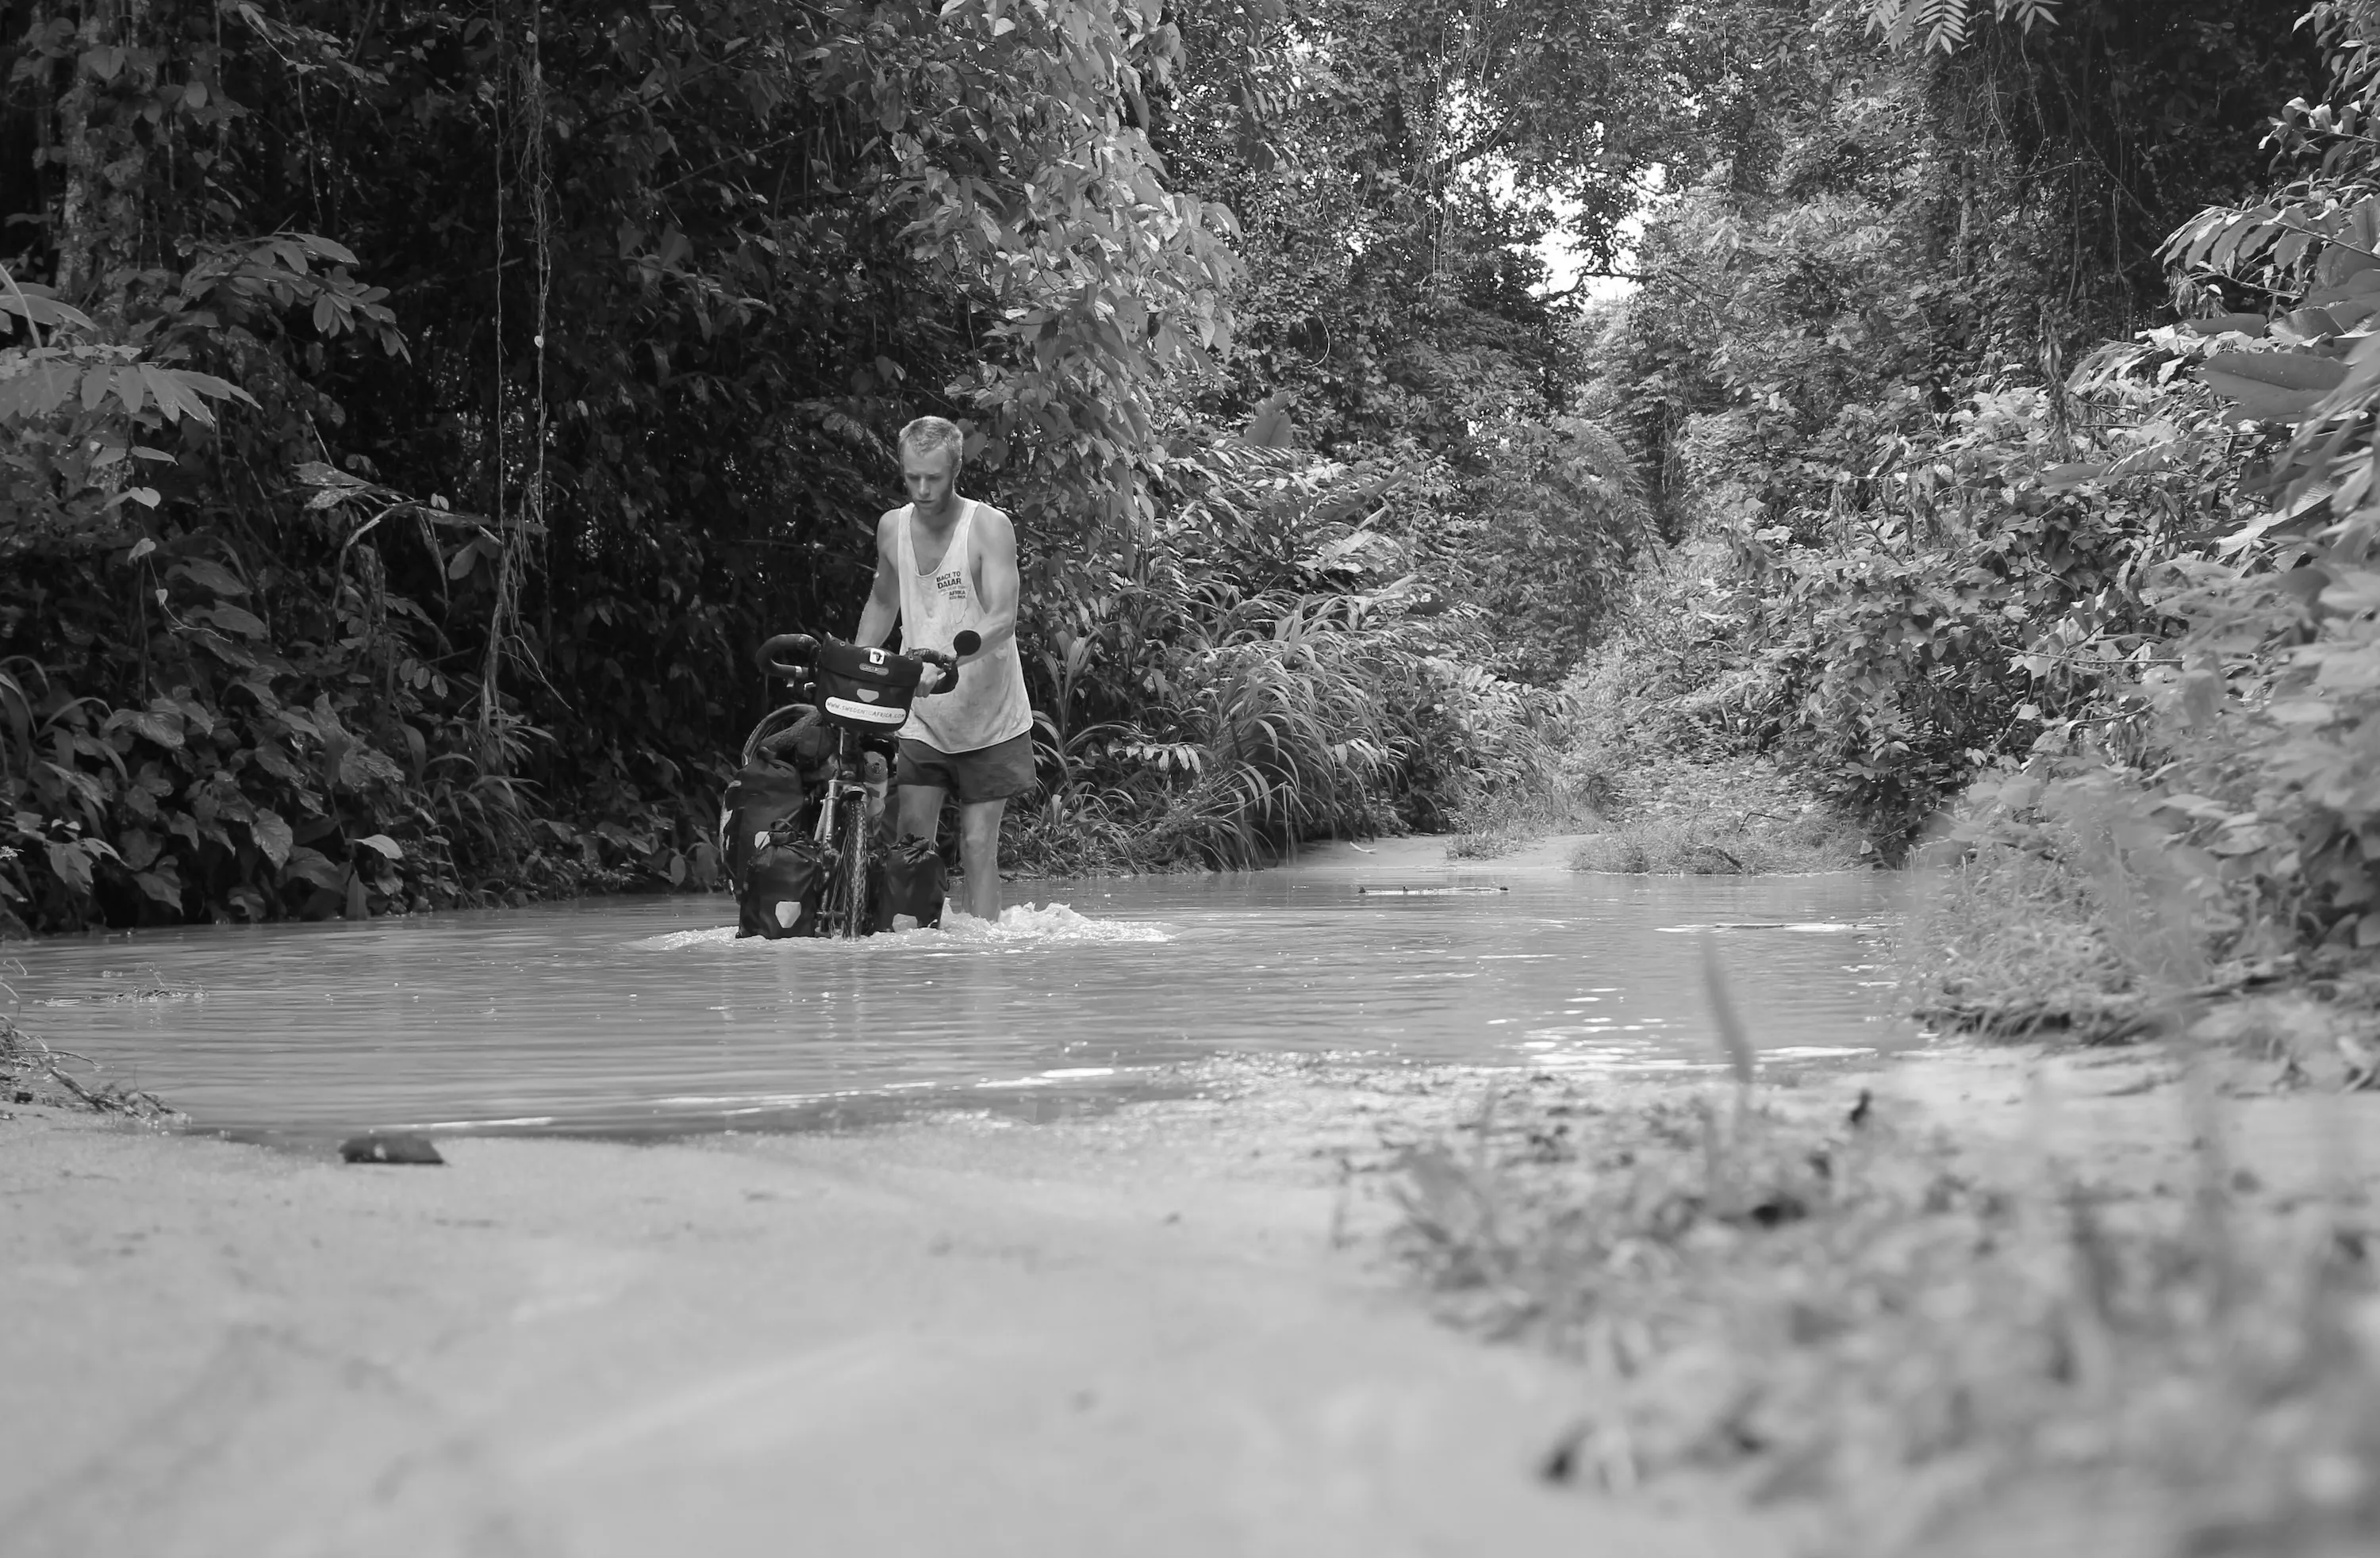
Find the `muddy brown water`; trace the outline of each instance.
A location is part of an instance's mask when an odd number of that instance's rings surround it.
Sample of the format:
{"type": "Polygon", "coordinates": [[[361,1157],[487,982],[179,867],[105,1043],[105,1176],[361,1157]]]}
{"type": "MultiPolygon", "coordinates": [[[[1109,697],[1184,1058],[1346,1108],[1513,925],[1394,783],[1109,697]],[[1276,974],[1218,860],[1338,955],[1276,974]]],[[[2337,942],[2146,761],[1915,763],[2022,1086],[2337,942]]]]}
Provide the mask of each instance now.
{"type": "Polygon", "coordinates": [[[1288,868],[1248,874],[1010,884],[1014,908],[997,928],[974,923],[856,943],[735,941],[724,896],[624,899],[370,921],[150,931],[14,947],[8,974],[26,1029],[185,1110],[198,1127],[262,1137],[315,1137],[365,1126],[638,1134],[806,1126],[954,1103],[1032,1114],[1197,1085],[1201,1068],[1300,1053],[1513,1067],[1621,1070],[1709,1065],[1716,1052],[1701,983],[1701,929],[1714,927],[1735,996],[1768,1059],[1789,1065],[1905,1047],[1912,1040],[1888,1016],[1877,940],[1895,907],[1891,880],[1867,873],[1745,880],[1623,878],[1443,863],[1425,840],[1365,852],[1331,846],[1288,868]]]}

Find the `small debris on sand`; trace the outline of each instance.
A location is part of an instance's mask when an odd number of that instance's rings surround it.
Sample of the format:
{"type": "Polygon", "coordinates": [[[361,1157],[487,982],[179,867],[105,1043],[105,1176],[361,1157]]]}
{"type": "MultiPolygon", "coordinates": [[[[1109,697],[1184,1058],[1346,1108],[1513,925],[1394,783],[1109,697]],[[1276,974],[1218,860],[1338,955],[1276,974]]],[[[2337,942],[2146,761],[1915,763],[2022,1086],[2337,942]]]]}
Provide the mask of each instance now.
{"type": "Polygon", "coordinates": [[[358,1136],[344,1141],[339,1149],[342,1159],[349,1164],[367,1163],[439,1165],[445,1162],[431,1140],[421,1135],[407,1133],[383,1133],[358,1136]]]}

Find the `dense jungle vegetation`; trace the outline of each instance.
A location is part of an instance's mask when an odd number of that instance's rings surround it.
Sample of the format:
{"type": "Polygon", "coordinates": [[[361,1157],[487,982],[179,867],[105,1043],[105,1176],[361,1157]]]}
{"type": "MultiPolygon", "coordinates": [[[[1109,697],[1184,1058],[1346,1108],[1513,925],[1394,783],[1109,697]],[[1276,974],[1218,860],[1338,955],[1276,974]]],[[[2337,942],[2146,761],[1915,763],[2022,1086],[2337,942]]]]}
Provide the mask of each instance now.
{"type": "Polygon", "coordinates": [[[1981,777],[1961,845],[2050,856],[2104,840],[2178,871],[2234,944],[2380,943],[2372,426],[2380,238],[2369,5],[2201,0],[951,0],[951,4],[389,5],[383,0],[9,0],[0,362],[0,923],[35,927],[385,912],[601,886],[704,886],[726,758],[762,703],[749,648],[787,627],[848,630],[866,586],[870,518],[893,499],[892,430],[928,410],[969,427],[969,489],[1018,517],[1045,795],[1012,816],[1012,851],[1042,869],[1245,862],[1305,834],[1449,823],[1649,749],[1775,755],[1896,856],[1981,777]]]}

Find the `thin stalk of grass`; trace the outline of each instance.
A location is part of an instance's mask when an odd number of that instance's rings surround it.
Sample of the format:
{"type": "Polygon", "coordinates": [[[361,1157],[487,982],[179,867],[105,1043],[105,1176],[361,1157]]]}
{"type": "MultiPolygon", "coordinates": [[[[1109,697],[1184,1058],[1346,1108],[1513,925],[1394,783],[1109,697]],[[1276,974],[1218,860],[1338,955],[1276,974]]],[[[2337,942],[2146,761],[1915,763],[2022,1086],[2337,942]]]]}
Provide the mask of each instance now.
{"type": "Polygon", "coordinates": [[[1741,1152],[1750,1127],[1757,1064],[1755,1048],[1731,998],[1715,933],[1706,929],[1701,934],[1701,968],[1705,994],[1735,1087],[1733,1118],[1725,1142],[1720,1141],[1715,1120],[1706,1116],[1713,1174],[1726,1179],[1725,1194],[1716,1183],[1711,1196],[1715,1207],[1734,1208],[1732,1158],[1741,1152]]]}

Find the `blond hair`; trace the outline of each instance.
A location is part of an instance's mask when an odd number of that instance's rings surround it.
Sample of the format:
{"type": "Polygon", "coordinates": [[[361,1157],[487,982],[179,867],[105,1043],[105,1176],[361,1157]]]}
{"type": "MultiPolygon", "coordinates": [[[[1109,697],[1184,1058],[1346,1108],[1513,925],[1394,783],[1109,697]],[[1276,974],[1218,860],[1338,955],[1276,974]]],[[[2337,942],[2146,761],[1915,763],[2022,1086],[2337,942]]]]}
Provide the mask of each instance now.
{"type": "Polygon", "coordinates": [[[953,472],[965,462],[965,435],[959,427],[946,419],[929,415],[914,420],[903,428],[898,436],[898,445],[902,451],[929,455],[945,448],[952,452],[953,472]]]}

